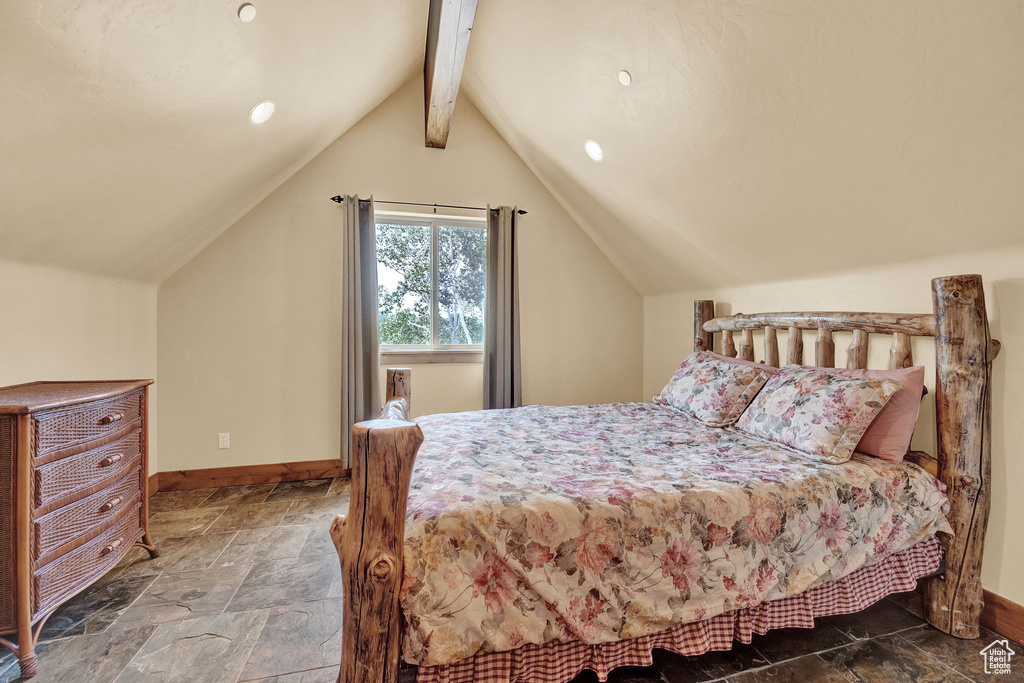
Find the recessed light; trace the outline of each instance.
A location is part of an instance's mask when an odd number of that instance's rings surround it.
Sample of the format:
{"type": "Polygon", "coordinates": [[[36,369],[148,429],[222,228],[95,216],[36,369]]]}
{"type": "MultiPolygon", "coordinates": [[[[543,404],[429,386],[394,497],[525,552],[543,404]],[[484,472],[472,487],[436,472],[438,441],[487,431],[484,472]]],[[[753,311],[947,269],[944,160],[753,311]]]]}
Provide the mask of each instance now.
{"type": "Polygon", "coordinates": [[[600,144],[589,138],[585,143],[585,149],[586,153],[592,160],[599,161],[603,159],[603,150],[600,144]]]}
{"type": "Polygon", "coordinates": [[[268,120],[273,115],[275,108],[275,106],[273,102],[269,100],[264,100],[255,105],[251,110],[249,116],[250,122],[254,124],[260,124],[268,120]]]}
{"type": "Polygon", "coordinates": [[[629,86],[631,83],[631,74],[626,70],[620,70],[618,73],[618,80],[622,86],[629,86]]]}
{"type": "Polygon", "coordinates": [[[250,3],[243,3],[238,9],[238,16],[241,21],[247,23],[253,21],[256,15],[256,7],[250,3]]]}

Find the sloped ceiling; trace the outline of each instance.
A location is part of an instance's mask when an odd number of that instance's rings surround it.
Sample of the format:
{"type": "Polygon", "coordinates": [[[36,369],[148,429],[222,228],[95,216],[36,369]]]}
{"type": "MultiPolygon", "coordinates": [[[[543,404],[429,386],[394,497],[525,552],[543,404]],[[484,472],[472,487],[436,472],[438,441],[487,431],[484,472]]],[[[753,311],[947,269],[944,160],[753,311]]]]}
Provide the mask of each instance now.
{"type": "MultiPolygon", "coordinates": [[[[1024,4],[1016,0],[786,0],[620,2],[613,0],[487,0],[480,3],[461,88],[642,294],[717,285],[753,283],[1024,242],[1024,4]],[[582,153],[587,137],[603,144],[605,160],[595,164],[582,153]],[[618,69],[632,72],[632,86],[618,85],[618,69]]],[[[257,2],[257,21],[243,25],[235,15],[239,1],[16,0],[0,4],[0,158],[0,256],[155,282],[163,280],[421,68],[427,0],[318,0],[257,2]],[[279,106],[269,123],[253,127],[246,118],[251,105],[268,97],[279,106]]]]}
{"type": "Polygon", "coordinates": [[[519,0],[515,2],[480,2],[463,88],[520,155],[642,293],[656,293],[710,285],[751,283],[1024,242],[1024,3],[1014,0],[963,3],[958,0],[787,0],[627,2],[608,0],[519,0]],[[596,164],[582,153],[586,137],[603,144],[604,160],[596,164]],[[615,78],[620,68],[631,71],[633,84],[623,88],[615,78]]]}
{"type": "Polygon", "coordinates": [[[425,33],[426,3],[403,0],[317,0],[256,2],[258,13],[254,22],[242,24],[235,15],[240,1],[11,0],[0,5],[0,257],[67,267],[142,281],[160,282],[402,84],[420,67],[425,33]],[[262,99],[274,99],[278,110],[269,122],[257,127],[247,121],[250,108],[262,99]]]}

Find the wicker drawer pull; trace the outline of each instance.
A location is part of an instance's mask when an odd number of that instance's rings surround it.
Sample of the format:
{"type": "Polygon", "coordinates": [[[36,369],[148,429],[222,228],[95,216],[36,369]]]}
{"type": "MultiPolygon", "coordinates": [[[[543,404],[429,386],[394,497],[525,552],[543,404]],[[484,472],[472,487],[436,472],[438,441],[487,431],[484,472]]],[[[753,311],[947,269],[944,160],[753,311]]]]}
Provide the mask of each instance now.
{"type": "Polygon", "coordinates": [[[101,550],[101,555],[104,556],[109,554],[112,552],[122,544],[122,539],[118,538],[106,546],[101,550]]]}
{"type": "Polygon", "coordinates": [[[108,467],[121,460],[123,456],[122,454],[113,454],[100,461],[99,465],[102,467],[108,467]]]}
{"type": "Polygon", "coordinates": [[[108,512],[117,506],[121,504],[122,501],[120,497],[115,497],[100,507],[99,512],[103,513],[108,512]]]}
{"type": "Polygon", "coordinates": [[[106,416],[100,419],[99,423],[102,425],[113,424],[111,423],[117,422],[124,418],[124,413],[114,413],[106,416]]]}

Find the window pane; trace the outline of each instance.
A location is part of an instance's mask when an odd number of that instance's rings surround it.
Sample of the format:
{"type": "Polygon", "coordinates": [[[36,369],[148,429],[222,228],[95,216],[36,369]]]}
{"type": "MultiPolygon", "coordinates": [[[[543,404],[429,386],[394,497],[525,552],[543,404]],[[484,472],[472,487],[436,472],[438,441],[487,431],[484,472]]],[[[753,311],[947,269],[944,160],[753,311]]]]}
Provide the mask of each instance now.
{"type": "Polygon", "coordinates": [[[484,310],[486,247],[486,230],[477,228],[437,226],[438,339],[438,345],[482,344],[484,337],[484,310]]]}
{"type": "Polygon", "coordinates": [[[430,227],[386,224],[376,224],[376,242],[379,320],[379,340],[381,344],[430,345],[430,291],[431,287],[430,264],[430,227]]]}

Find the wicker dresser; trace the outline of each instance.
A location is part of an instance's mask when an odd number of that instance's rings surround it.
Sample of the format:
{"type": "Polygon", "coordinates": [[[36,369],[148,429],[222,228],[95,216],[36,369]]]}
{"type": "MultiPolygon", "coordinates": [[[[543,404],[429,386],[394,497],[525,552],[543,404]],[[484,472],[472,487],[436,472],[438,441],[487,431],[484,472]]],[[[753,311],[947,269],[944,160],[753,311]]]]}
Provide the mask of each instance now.
{"type": "Polygon", "coordinates": [[[57,607],[101,577],[138,542],[155,558],[159,553],[148,537],[147,506],[147,392],[152,380],[99,382],[43,382],[0,388],[0,642],[18,654],[23,677],[36,674],[35,642],[45,620],[57,607]]]}

